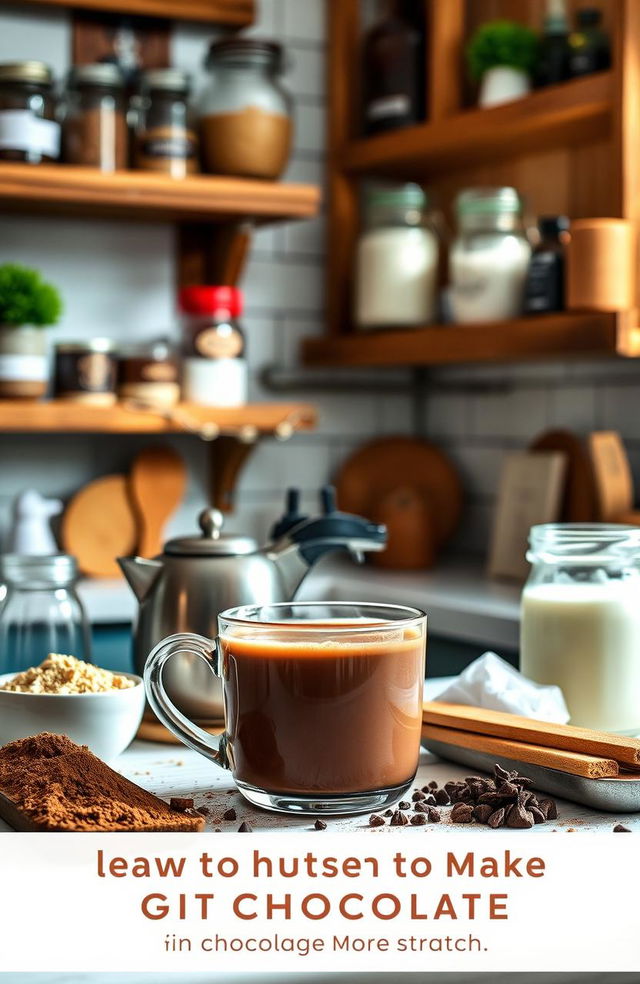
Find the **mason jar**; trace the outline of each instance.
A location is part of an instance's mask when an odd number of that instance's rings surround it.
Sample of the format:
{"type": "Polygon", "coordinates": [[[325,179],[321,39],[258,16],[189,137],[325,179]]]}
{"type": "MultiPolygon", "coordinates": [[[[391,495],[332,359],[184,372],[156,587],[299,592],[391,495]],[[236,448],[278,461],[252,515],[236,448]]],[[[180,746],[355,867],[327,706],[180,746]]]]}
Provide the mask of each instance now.
{"type": "Polygon", "coordinates": [[[200,115],[201,150],[204,169],[210,173],[269,179],[279,178],[286,168],[290,155],[293,135],[291,98],[280,82],[285,68],[284,50],[279,43],[248,38],[233,38],[212,43],[205,63],[210,75],[210,81],[201,98],[200,115]]]}
{"type": "Polygon", "coordinates": [[[96,168],[108,172],[127,168],[128,161],[127,105],[123,76],[117,65],[109,63],[98,63],[75,66],[69,73],[64,111],[63,132],[63,156],[66,163],[96,168]]]}
{"type": "Polygon", "coordinates": [[[53,91],[53,77],[50,67],[36,60],[0,64],[0,160],[15,161],[37,164],[57,160],[60,152],[60,126],[55,117],[55,103],[53,91]]]}
{"type": "Polygon", "coordinates": [[[523,312],[525,282],[531,256],[531,247],[526,235],[523,218],[523,202],[514,187],[468,189],[460,193],[456,200],[458,232],[450,250],[450,299],[453,321],[459,323],[482,323],[518,318],[523,312]]]}
{"type": "Polygon", "coordinates": [[[574,725],[623,734],[640,733],[640,528],[620,525],[546,524],[532,527],[528,555],[532,568],[522,596],[521,627],[521,672],[540,684],[555,684],[562,689],[574,725]]]}
{"type": "Polygon", "coordinates": [[[90,660],[91,651],[89,626],[83,606],[76,592],[78,572],[76,559],[70,555],[28,556],[5,554],[0,557],[0,673],[17,673],[40,664],[50,652],[71,655],[84,660],[90,660]]]}
{"type": "Polygon", "coordinates": [[[186,73],[176,69],[150,69],[142,73],[136,104],[134,150],[134,167],[141,170],[165,173],[177,178],[181,178],[198,171],[198,138],[191,108],[189,104],[190,82],[186,73]]]}
{"type": "Polygon", "coordinates": [[[354,320],[359,329],[426,325],[436,320],[439,253],[439,240],[429,208],[429,198],[418,184],[406,184],[394,187],[371,186],[364,191],[362,215],[362,231],[356,247],[355,300],[354,320]]]}

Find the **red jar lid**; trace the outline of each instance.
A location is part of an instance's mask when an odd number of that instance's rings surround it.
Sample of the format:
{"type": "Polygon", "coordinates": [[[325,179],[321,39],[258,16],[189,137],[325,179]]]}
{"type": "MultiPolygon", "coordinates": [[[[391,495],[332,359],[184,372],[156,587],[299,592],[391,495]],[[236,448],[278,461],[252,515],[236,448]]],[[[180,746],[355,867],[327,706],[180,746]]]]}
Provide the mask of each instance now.
{"type": "Polygon", "coordinates": [[[181,288],[179,292],[179,305],[182,312],[193,315],[209,315],[222,314],[232,317],[238,317],[243,311],[243,293],[239,288],[228,286],[214,286],[198,285],[181,288]]]}

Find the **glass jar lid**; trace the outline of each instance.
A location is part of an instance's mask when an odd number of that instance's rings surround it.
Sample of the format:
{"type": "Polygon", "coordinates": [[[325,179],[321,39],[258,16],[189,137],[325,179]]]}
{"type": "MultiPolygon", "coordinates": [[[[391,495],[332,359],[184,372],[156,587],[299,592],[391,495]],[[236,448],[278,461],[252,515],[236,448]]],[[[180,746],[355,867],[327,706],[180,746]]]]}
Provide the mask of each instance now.
{"type": "Polygon", "coordinates": [[[512,187],[504,187],[491,187],[466,189],[459,193],[456,199],[456,209],[459,216],[476,215],[522,214],[522,200],[516,189],[512,187]]]}
{"type": "Polygon", "coordinates": [[[124,84],[124,77],[119,67],[113,63],[107,62],[103,63],[85,64],[75,66],[69,71],[68,82],[69,87],[86,86],[100,86],[112,88],[122,88],[124,84]]]}
{"type": "Polygon", "coordinates": [[[57,555],[27,556],[14,554],[2,554],[0,558],[0,582],[13,586],[25,588],[51,588],[68,586],[77,580],[78,570],[76,558],[70,555],[61,554],[57,555]]]}
{"type": "Polygon", "coordinates": [[[52,84],[53,80],[52,70],[43,62],[32,60],[26,60],[17,62],[7,63],[0,64],[0,82],[7,81],[19,82],[36,84],[48,86],[52,84]]]}
{"type": "Polygon", "coordinates": [[[212,42],[205,63],[208,68],[221,61],[240,64],[259,65],[265,65],[279,73],[284,71],[285,67],[284,47],[279,43],[274,41],[242,37],[236,37],[212,42]]]}
{"type": "Polygon", "coordinates": [[[188,73],[175,68],[159,68],[146,70],[140,74],[139,89],[144,92],[157,91],[168,92],[186,96],[190,88],[190,77],[188,73]]]}
{"type": "Polygon", "coordinates": [[[527,554],[529,562],[598,564],[623,558],[628,559],[630,553],[637,553],[640,561],[640,527],[618,524],[543,524],[532,527],[529,538],[530,549],[527,554]]]}
{"type": "Polygon", "coordinates": [[[419,185],[414,182],[395,186],[373,185],[367,186],[364,193],[365,205],[378,206],[386,206],[394,208],[424,210],[429,206],[429,199],[425,190],[419,185]]]}

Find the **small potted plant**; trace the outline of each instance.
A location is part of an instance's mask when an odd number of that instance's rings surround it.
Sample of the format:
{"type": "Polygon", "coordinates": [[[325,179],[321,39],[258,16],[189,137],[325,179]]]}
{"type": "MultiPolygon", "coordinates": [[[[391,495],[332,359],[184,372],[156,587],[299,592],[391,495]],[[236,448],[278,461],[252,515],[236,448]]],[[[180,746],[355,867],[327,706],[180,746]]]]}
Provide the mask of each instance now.
{"type": "Polygon", "coordinates": [[[478,28],[467,46],[466,55],[471,77],[480,84],[479,106],[489,107],[520,98],[530,92],[532,75],[536,66],[538,54],[538,38],[534,31],[518,23],[507,20],[496,20],[487,23],[478,28]]]}
{"type": "Polygon", "coordinates": [[[57,289],[44,281],[38,271],[15,264],[0,265],[0,397],[11,398],[38,399],[46,394],[48,375],[47,340],[44,328],[57,322],[62,312],[62,302],[57,289]]]}

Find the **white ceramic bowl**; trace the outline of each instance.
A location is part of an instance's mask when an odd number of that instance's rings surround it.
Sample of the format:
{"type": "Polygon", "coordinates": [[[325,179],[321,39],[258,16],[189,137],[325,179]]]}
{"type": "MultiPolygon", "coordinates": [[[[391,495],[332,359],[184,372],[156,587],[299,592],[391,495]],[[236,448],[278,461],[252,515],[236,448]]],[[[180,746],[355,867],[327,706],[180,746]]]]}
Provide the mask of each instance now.
{"type": "MultiPolygon", "coordinates": [[[[141,678],[131,674],[119,674],[135,681],[135,686],[121,690],[114,690],[98,693],[61,695],[21,693],[0,690],[0,746],[12,741],[44,732],[64,734],[79,745],[86,745],[100,758],[107,761],[113,760],[128,747],[140,726],[145,704],[144,684],[141,678]]],[[[15,673],[0,675],[0,686],[14,677],[15,673]]]]}

